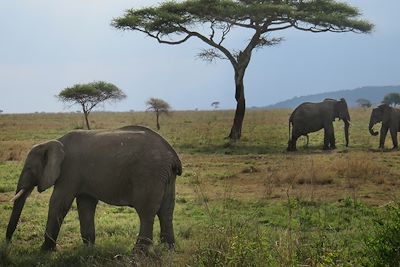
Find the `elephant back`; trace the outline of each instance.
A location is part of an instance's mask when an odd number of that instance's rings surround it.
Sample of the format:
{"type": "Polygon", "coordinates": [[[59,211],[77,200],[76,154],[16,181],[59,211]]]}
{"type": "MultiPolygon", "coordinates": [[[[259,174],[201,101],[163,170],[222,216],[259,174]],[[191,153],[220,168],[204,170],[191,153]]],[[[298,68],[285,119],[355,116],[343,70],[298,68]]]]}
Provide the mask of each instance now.
{"type": "Polygon", "coordinates": [[[289,122],[293,122],[293,120],[298,114],[300,112],[304,109],[309,105],[311,104],[312,105],[314,104],[315,106],[315,103],[309,102],[306,102],[302,103],[295,108],[291,114],[289,118],[289,122]]]}
{"type": "Polygon", "coordinates": [[[169,152],[171,152],[173,156],[173,162],[172,169],[176,175],[180,176],[182,173],[182,165],[180,160],[179,157],[176,152],[172,147],[161,135],[154,131],[146,127],[138,125],[131,125],[129,126],[125,126],[121,128],[117,129],[119,130],[126,131],[142,131],[151,136],[159,140],[165,145],[169,152]]]}

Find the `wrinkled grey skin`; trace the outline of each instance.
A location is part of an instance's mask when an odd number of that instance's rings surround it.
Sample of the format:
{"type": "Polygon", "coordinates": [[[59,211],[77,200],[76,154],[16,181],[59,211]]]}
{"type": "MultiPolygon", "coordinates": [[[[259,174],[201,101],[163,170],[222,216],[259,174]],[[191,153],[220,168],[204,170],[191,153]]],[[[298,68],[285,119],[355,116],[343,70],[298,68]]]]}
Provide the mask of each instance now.
{"type": "Polygon", "coordinates": [[[370,118],[369,126],[369,130],[370,134],[375,136],[379,134],[373,130],[373,126],[377,123],[382,122],[380,133],[379,148],[383,150],[386,137],[388,130],[390,130],[391,137],[393,145],[393,150],[398,148],[397,134],[400,130],[399,128],[400,122],[400,110],[393,108],[386,104],[383,104],[373,109],[370,118]]]}
{"type": "Polygon", "coordinates": [[[175,185],[176,175],[181,175],[182,169],[181,163],[175,151],[161,136],[149,129],[139,126],[129,126],[113,131],[73,131],[58,139],[34,146],[28,155],[18,182],[16,193],[22,189],[26,189],[21,197],[15,200],[6,235],[6,240],[10,241],[15,230],[26,199],[36,185],[39,193],[54,185],[54,189],[50,201],[44,241],[41,248],[46,251],[55,249],[57,237],[64,218],[69,210],[74,199],[76,199],[81,231],[81,236],[84,243],[89,245],[95,243],[95,231],[94,218],[96,206],[99,200],[112,205],[121,206],[129,206],[135,208],[140,218],[140,231],[135,248],[146,251],[152,243],[153,235],[153,225],[156,214],[159,218],[161,231],[160,238],[172,248],[174,244],[173,217],[175,198],[175,185]]]}
{"type": "Polygon", "coordinates": [[[315,103],[306,102],[301,104],[294,110],[289,119],[289,138],[287,150],[290,151],[296,151],[296,143],[298,138],[303,135],[307,136],[308,133],[315,132],[321,129],[324,129],[324,144],[323,149],[336,149],[333,122],[337,118],[343,120],[345,125],[344,129],[346,142],[346,146],[348,146],[349,140],[349,133],[350,117],[346,101],[342,99],[338,101],[333,99],[325,99],[323,102],[315,103]],[[290,126],[293,126],[292,132],[290,132],[290,126]]]}

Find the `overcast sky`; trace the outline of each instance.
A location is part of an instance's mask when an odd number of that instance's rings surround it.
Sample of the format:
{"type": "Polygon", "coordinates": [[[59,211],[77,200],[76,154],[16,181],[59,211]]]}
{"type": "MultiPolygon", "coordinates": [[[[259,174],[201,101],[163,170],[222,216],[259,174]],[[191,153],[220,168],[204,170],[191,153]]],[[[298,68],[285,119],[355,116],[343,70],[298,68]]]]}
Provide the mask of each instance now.
{"type": "MultiPolygon", "coordinates": [[[[145,101],[151,97],[163,98],[175,109],[209,109],[212,101],[221,101],[221,108],[235,108],[233,72],[230,62],[222,61],[210,64],[196,58],[196,54],[206,45],[195,39],[178,46],[162,45],[138,32],[116,30],[110,26],[112,18],[121,16],[126,9],[155,4],[162,1],[143,0],[1,0],[0,5],[0,109],[10,113],[74,111],[79,110],[78,106],[67,108],[54,97],[63,89],[78,83],[84,83],[101,80],[114,83],[129,96],[121,102],[104,106],[100,110],[124,111],[145,109],[145,101]]],[[[352,0],[347,2],[359,8],[365,17],[376,25],[374,31],[369,35],[349,33],[341,34],[325,33],[315,34],[290,30],[276,34],[286,39],[278,46],[258,50],[253,57],[245,77],[245,92],[248,106],[263,106],[295,96],[360,87],[370,85],[400,85],[400,20],[397,15],[400,8],[400,0],[352,0]]],[[[248,36],[236,31],[231,42],[242,47],[248,36]]]]}

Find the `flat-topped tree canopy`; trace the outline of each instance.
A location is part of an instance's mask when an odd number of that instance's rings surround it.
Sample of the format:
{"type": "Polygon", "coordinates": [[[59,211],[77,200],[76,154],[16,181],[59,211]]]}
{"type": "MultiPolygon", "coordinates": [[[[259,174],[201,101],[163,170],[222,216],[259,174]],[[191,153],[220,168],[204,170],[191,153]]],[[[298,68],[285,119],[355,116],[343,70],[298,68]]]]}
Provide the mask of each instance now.
{"type": "Polygon", "coordinates": [[[58,95],[59,100],[66,103],[79,104],[82,108],[85,117],[87,128],[90,129],[88,118],[89,113],[91,112],[93,108],[106,101],[115,101],[124,99],[126,96],[124,92],[112,83],[108,83],[103,81],[98,81],[85,84],[75,84],[74,86],[63,89],[58,95]]]}
{"type": "Polygon", "coordinates": [[[358,9],[347,4],[330,0],[291,1],[245,0],[188,0],[181,2],[169,1],[154,7],[127,10],[124,16],[113,20],[112,26],[120,29],[139,30],[157,39],[162,43],[179,44],[194,36],[199,37],[197,30],[205,23],[212,23],[211,34],[207,39],[212,39],[217,29],[227,31],[229,27],[242,27],[257,30],[265,33],[290,28],[295,28],[300,30],[316,32],[346,32],[350,31],[363,33],[371,31],[373,25],[365,20],[359,19],[360,13],[358,9]],[[184,36],[175,40],[169,40],[172,34],[184,36]]]}
{"type": "Polygon", "coordinates": [[[332,0],[187,0],[179,2],[171,1],[162,3],[158,6],[127,10],[123,16],[113,20],[112,25],[118,29],[127,30],[137,30],[155,39],[160,43],[174,45],[183,43],[192,37],[196,37],[209,45],[212,49],[205,49],[198,55],[205,60],[228,59],[231,63],[235,72],[235,84],[237,107],[233,126],[230,135],[231,139],[236,140],[240,138],[245,106],[243,80],[245,71],[250,61],[253,49],[278,44],[284,38],[276,37],[271,37],[271,33],[291,28],[309,32],[333,32],[340,33],[345,32],[370,33],[374,24],[360,18],[361,14],[358,9],[345,3],[332,0]],[[224,46],[224,42],[233,28],[249,29],[252,33],[251,38],[244,40],[245,46],[241,49],[230,49],[224,46]]]}

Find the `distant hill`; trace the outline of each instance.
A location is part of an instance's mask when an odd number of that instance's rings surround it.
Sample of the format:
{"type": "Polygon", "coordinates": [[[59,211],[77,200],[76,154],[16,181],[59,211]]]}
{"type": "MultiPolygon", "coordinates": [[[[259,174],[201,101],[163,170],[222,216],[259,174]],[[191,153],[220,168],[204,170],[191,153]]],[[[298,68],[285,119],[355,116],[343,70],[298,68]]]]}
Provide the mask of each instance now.
{"type": "Polygon", "coordinates": [[[393,92],[400,93],[400,85],[398,86],[368,86],[354,89],[350,90],[343,90],[331,92],[317,94],[305,96],[295,97],[291,99],[287,100],[265,107],[269,109],[274,109],[285,108],[292,109],[296,107],[300,104],[304,102],[319,102],[326,98],[331,98],[336,99],[345,98],[349,107],[356,107],[357,105],[356,100],[360,98],[368,99],[373,105],[379,104],[382,100],[385,95],[393,92]]]}

